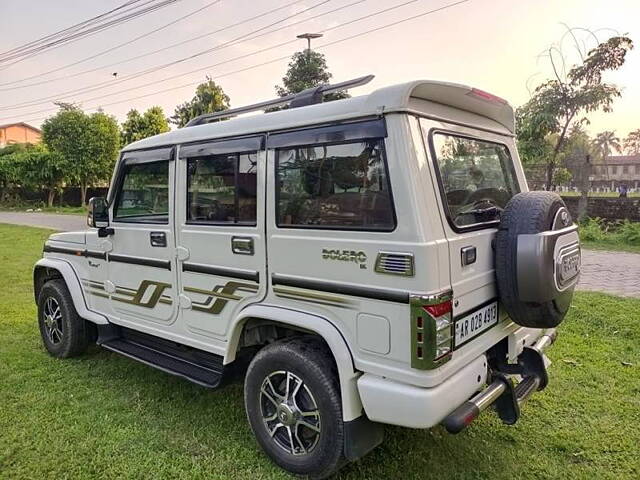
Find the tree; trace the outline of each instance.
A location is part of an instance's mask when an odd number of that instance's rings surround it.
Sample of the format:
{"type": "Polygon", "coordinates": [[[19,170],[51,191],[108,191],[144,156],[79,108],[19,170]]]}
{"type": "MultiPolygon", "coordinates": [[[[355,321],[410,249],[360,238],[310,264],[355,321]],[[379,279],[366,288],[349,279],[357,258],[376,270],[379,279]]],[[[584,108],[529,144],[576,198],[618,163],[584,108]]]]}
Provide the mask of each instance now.
{"type": "MultiPolygon", "coordinates": [[[[288,65],[288,69],[282,80],[283,86],[275,86],[276,92],[279,96],[285,96],[294,93],[298,93],[306,89],[329,83],[333,75],[329,71],[324,55],[309,49],[303,51],[294,53],[288,65]]],[[[336,92],[325,96],[325,100],[329,101],[350,97],[346,92],[336,92]]]]}
{"type": "Polygon", "coordinates": [[[620,139],[615,135],[615,131],[606,131],[599,133],[593,141],[593,145],[601,155],[603,160],[603,164],[607,165],[607,160],[610,154],[614,151],[620,151],[621,149],[620,139]]]}
{"type": "Polygon", "coordinates": [[[640,129],[637,130],[630,132],[624,141],[624,148],[627,154],[632,155],[640,155],[640,129]]]}
{"type": "Polygon", "coordinates": [[[228,109],[230,104],[230,99],[224,92],[221,86],[217,85],[211,78],[207,76],[207,81],[199,85],[196,89],[195,95],[192,99],[177,106],[170,120],[179,127],[183,127],[192,119],[200,115],[216,112],[228,109]]]}
{"type": "Polygon", "coordinates": [[[139,111],[135,109],[131,109],[127,114],[126,120],[122,125],[121,142],[125,145],[144,138],[166,132],[170,130],[168,120],[165,116],[161,106],[155,106],[150,108],[141,115],[139,111]]]}
{"type": "Polygon", "coordinates": [[[65,160],[59,153],[48,151],[44,145],[39,144],[31,146],[24,151],[16,154],[14,159],[18,181],[22,187],[32,190],[44,190],[48,192],[47,203],[48,207],[52,207],[56,194],[62,191],[67,170],[67,166],[65,160]]]}
{"type": "Polygon", "coordinates": [[[85,114],[81,109],[74,105],[68,106],[62,106],[57,114],[45,120],[42,127],[43,133],[43,140],[50,152],[58,154],[64,159],[66,168],[66,182],[72,184],[79,185],[81,189],[81,201],[84,206],[86,202],[86,192],[89,187],[98,183],[106,183],[109,179],[116,159],[120,144],[120,134],[118,125],[115,118],[100,111],[90,115],[85,114]]]}
{"type": "MultiPolygon", "coordinates": [[[[524,157],[527,161],[534,161],[545,164],[547,189],[551,189],[554,183],[554,173],[558,165],[559,156],[567,140],[568,132],[572,126],[588,123],[588,119],[583,115],[600,110],[610,113],[614,100],[622,95],[617,86],[603,82],[603,74],[608,71],[617,70],[624,64],[627,52],[633,48],[632,40],[625,36],[614,36],[596,46],[585,55],[582,55],[581,46],[576,39],[576,46],[582,57],[581,63],[569,69],[566,75],[562,75],[563,68],[559,68],[554,57],[560,49],[555,46],[549,47],[548,56],[555,78],[544,82],[535,89],[531,98],[526,104],[517,109],[518,141],[524,157]],[[558,134],[549,146],[549,136],[552,134],[558,134]]],[[[573,35],[573,30],[567,31],[573,35]]]]}

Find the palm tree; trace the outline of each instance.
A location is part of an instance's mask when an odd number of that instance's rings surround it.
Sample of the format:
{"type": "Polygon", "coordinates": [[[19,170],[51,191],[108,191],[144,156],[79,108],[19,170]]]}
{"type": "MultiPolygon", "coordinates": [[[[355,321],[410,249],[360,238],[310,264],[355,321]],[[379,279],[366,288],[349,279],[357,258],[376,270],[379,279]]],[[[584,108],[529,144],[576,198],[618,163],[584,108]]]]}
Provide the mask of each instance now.
{"type": "Polygon", "coordinates": [[[608,178],[609,171],[607,163],[607,159],[609,155],[612,151],[620,152],[621,148],[620,139],[615,135],[615,131],[605,131],[596,135],[596,137],[593,142],[595,146],[602,155],[605,166],[607,177],[608,178]]]}
{"type": "Polygon", "coordinates": [[[640,129],[630,132],[624,141],[624,147],[627,153],[631,155],[636,155],[640,154],[640,129]]]}

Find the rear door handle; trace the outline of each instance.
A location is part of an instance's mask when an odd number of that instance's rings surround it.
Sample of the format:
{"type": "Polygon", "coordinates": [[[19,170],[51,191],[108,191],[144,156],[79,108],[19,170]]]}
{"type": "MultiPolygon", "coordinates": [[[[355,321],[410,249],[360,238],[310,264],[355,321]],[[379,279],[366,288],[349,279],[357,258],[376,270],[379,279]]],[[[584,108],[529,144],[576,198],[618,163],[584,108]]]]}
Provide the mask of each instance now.
{"type": "Polygon", "coordinates": [[[150,242],[152,247],[166,247],[167,245],[167,241],[165,232],[150,232],[150,242]]]}
{"type": "Polygon", "coordinates": [[[235,254],[250,255],[254,255],[254,243],[253,238],[249,237],[238,237],[234,236],[231,241],[232,251],[235,254]]]}

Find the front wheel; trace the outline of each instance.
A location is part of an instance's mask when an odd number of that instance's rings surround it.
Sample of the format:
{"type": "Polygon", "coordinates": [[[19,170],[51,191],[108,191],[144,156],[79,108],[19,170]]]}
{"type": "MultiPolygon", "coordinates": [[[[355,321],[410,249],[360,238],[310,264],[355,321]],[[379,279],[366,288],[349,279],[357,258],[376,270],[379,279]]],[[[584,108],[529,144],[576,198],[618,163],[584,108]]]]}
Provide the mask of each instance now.
{"type": "Polygon", "coordinates": [[[325,344],[313,337],[309,336],[280,341],[263,348],[255,357],[249,366],[245,380],[245,403],[248,419],[258,442],[267,455],[277,464],[290,472],[315,478],[324,478],[332,474],[345,462],[343,454],[343,438],[344,432],[339,383],[334,360],[325,344]]]}
{"type": "Polygon", "coordinates": [[[56,278],[45,283],[38,296],[38,323],[44,346],[53,357],[64,358],[80,355],[85,352],[89,343],[89,332],[84,319],[80,318],[75,308],[70,294],[64,281],[56,278]]]}

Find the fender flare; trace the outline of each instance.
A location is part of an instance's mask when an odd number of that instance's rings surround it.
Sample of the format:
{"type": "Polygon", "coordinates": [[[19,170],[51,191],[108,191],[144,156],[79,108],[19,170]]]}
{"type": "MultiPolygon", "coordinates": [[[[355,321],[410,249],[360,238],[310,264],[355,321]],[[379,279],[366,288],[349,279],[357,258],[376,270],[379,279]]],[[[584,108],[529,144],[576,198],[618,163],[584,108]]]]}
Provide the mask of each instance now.
{"type": "Polygon", "coordinates": [[[37,297],[36,287],[37,289],[36,281],[38,272],[43,269],[50,269],[59,272],[65,282],[70,293],[77,312],[80,317],[96,324],[109,324],[106,317],[93,311],[89,310],[80,281],[76,273],[71,264],[63,260],[50,258],[42,258],[35,264],[33,273],[34,283],[34,293],[37,297]]]}
{"type": "Polygon", "coordinates": [[[282,324],[301,328],[318,334],[328,345],[335,359],[338,371],[341,393],[343,416],[343,421],[351,421],[361,416],[363,412],[362,404],[357,386],[357,381],[361,374],[355,371],[351,352],[346,341],[336,326],[327,319],[320,316],[286,308],[264,305],[251,305],[241,311],[239,315],[231,322],[229,330],[230,334],[224,364],[232,362],[235,358],[241,333],[247,320],[255,318],[273,321],[282,324]]]}

